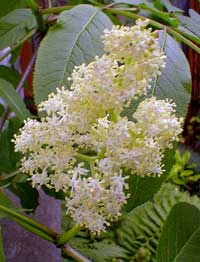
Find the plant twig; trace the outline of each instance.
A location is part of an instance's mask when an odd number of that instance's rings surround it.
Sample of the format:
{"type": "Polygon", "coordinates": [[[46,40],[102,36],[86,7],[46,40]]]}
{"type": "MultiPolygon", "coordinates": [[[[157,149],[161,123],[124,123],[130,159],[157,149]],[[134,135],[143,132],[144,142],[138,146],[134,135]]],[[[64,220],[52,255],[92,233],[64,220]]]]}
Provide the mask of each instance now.
{"type": "Polygon", "coordinates": [[[53,239],[55,240],[58,236],[58,234],[49,228],[44,225],[43,225],[32,219],[27,216],[24,215],[17,212],[16,211],[6,207],[0,204],[0,210],[11,218],[17,222],[21,221],[21,225],[27,224],[27,228],[26,228],[27,230],[29,225],[32,228],[34,228],[44,233],[49,236],[53,239]]]}
{"type": "Polygon", "coordinates": [[[42,15],[47,14],[58,13],[62,13],[60,12],[65,11],[73,8],[75,6],[73,5],[64,5],[66,6],[53,7],[44,9],[40,9],[40,14],[42,15]]]}
{"type": "Polygon", "coordinates": [[[10,112],[10,108],[7,106],[3,115],[0,122],[0,133],[3,129],[4,125],[6,121],[9,116],[10,112]]]}
{"type": "Polygon", "coordinates": [[[68,231],[61,234],[57,241],[58,246],[61,246],[68,242],[71,238],[72,238],[81,230],[81,226],[77,225],[76,225],[69,230],[68,231]]]}
{"type": "Polygon", "coordinates": [[[20,46],[30,38],[36,33],[36,29],[34,29],[30,31],[25,37],[20,40],[14,45],[13,46],[10,50],[7,51],[4,55],[0,57],[0,62],[6,58],[7,56],[13,52],[20,46]]]}
{"type": "Polygon", "coordinates": [[[59,235],[59,234],[48,227],[39,223],[31,218],[15,211],[2,205],[0,205],[0,211],[6,215],[11,219],[27,230],[54,244],[61,249],[63,256],[67,256],[72,258],[76,260],[78,262],[91,262],[91,261],[67,244],[64,245],[64,242],[68,241],[71,238],[80,230],[80,226],[76,226],[76,228],[73,228],[67,232],[63,234],[59,235]],[[64,240],[61,244],[58,240],[64,240]]]}
{"type": "Polygon", "coordinates": [[[79,159],[84,161],[91,162],[92,161],[93,163],[96,159],[96,156],[90,156],[86,155],[76,152],[76,155],[75,156],[79,159]]]}
{"type": "MultiPolygon", "coordinates": [[[[35,50],[35,51],[22,77],[17,87],[16,88],[16,92],[19,94],[22,89],[27,78],[34,64],[36,58],[37,52],[37,50],[35,50]]],[[[5,111],[0,122],[0,132],[2,131],[5,123],[8,118],[11,111],[9,107],[7,106],[5,111]]]]}
{"type": "Polygon", "coordinates": [[[37,2],[34,0],[28,0],[28,2],[27,0],[28,4],[32,10],[33,13],[36,19],[39,31],[44,33],[46,30],[46,26],[44,22],[44,20],[39,10],[39,6],[37,2]]]}
{"type": "Polygon", "coordinates": [[[21,91],[28,76],[32,69],[33,65],[34,65],[37,54],[37,50],[35,50],[29,63],[18,85],[16,88],[16,92],[19,93],[21,92],[19,91],[21,91]]]}
{"type": "Polygon", "coordinates": [[[69,257],[69,256],[74,259],[76,260],[74,261],[81,262],[91,262],[91,260],[90,260],[78,252],[69,245],[67,244],[65,244],[65,245],[61,247],[61,249],[63,257],[69,257]]]}
{"type": "MultiPolygon", "coordinates": [[[[158,22],[148,18],[150,26],[152,26],[158,29],[164,29],[165,26],[167,31],[167,32],[174,37],[178,38],[176,39],[184,43],[190,47],[194,50],[199,54],[200,54],[200,48],[191,41],[185,37],[181,34],[181,31],[179,31],[175,28],[174,30],[173,28],[162,24],[158,22]]],[[[146,18],[142,16],[137,14],[126,11],[125,11],[118,9],[111,8],[109,9],[108,9],[104,12],[110,12],[108,13],[123,15],[123,16],[135,19],[144,19],[146,18]]]]}

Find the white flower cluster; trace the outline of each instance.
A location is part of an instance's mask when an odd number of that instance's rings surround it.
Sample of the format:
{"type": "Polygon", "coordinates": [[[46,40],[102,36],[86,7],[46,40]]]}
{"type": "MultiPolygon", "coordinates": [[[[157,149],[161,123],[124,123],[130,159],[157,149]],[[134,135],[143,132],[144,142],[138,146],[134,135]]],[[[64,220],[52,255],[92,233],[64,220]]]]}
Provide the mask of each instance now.
{"type": "Polygon", "coordinates": [[[75,222],[87,228],[92,232],[97,234],[104,230],[108,224],[119,216],[122,205],[126,202],[128,196],[126,192],[128,188],[127,177],[123,175],[125,169],[137,175],[160,175],[162,171],[162,162],[163,150],[171,145],[181,131],[181,123],[174,113],[174,105],[171,101],[157,100],[153,97],[144,100],[133,115],[134,121],[130,121],[125,117],[120,116],[125,106],[129,105],[131,100],[147,92],[153,77],[160,73],[160,69],[165,65],[164,60],[165,56],[160,50],[156,33],[144,28],[149,22],[138,20],[134,27],[114,27],[110,30],[106,30],[103,36],[106,54],[101,57],[96,57],[94,61],[86,65],[76,66],[69,80],[72,86],[68,90],[64,88],[58,89],[56,94],[50,94],[48,100],[40,103],[39,110],[46,112],[46,116],[39,121],[27,119],[19,134],[15,136],[15,150],[23,153],[22,170],[30,174],[33,186],[40,186],[45,185],[57,191],[61,190],[66,193],[67,213],[73,218],[75,222]]]}

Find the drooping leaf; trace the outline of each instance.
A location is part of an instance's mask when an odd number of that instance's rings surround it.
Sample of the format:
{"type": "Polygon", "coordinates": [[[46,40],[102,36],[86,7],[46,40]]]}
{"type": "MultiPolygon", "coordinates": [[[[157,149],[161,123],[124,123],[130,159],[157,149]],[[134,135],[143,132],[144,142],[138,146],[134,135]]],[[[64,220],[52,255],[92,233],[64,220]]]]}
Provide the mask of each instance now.
{"type": "Polygon", "coordinates": [[[36,26],[36,23],[35,18],[30,9],[16,9],[10,13],[0,19],[0,50],[6,48],[6,47],[11,46],[19,40],[23,38],[27,33],[29,31],[36,26]]]}
{"type": "MultiPolygon", "coordinates": [[[[13,182],[12,180],[12,186],[9,187],[9,191],[10,190],[16,195],[19,197],[22,208],[29,210],[32,212],[35,210],[39,203],[39,195],[37,190],[33,188],[29,182],[23,183],[16,183],[15,178],[13,182]]],[[[23,174],[18,174],[21,175],[23,174]]]]}
{"type": "Polygon", "coordinates": [[[0,116],[1,118],[5,110],[5,108],[1,103],[0,106],[0,116]]]}
{"type": "Polygon", "coordinates": [[[143,0],[121,0],[123,1],[119,0],[114,0],[109,2],[122,3],[134,5],[139,5],[145,3],[146,4],[152,2],[150,1],[149,1],[145,0],[147,1],[143,0]]]}
{"type": "Polygon", "coordinates": [[[27,0],[8,0],[10,1],[1,0],[0,3],[0,17],[4,16],[10,12],[15,9],[20,8],[26,7],[27,3],[27,0]]]}
{"type": "MultiPolygon", "coordinates": [[[[10,82],[15,88],[18,85],[21,79],[21,77],[18,71],[12,68],[2,65],[0,65],[0,79],[2,78],[7,81],[10,82]]],[[[25,87],[29,86],[27,84],[27,83],[25,83],[25,87]]]]}
{"type": "Polygon", "coordinates": [[[180,29],[193,36],[197,38],[200,38],[200,26],[199,28],[200,20],[200,15],[195,11],[191,9],[189,9],[189,16],[181,15],[179,15],[177,16],[179,20],[180,24],[180,29]]]}
{"type": "Polygon", "coordinates": [[[19,160],[19,156],[18,153],[14,152],[14,145],[11,141],[11,140],[13,137],[13,136],[18,130],[21,124],[21,123],[17,117],[9,119],[9,121],[7,127],[1,132],[0,137],[0,172],[10,173],[15,171],[17,167],[17,161],[19,160]]]}
{"type": "Polygon", "coordinates": [[[9,106],[16,114],[21,121],[25,120],[26,118],[30,116],[30,114],[28,110],[27,110],[23,101],[19,95],[16,92],[14,88],[10,83],[3,79],[0,79],[0,97],[2,97],[9,106]]]}
{"type": "MultiPolygon", "coordinates": [[[[158,77],[155,92],[155,96],[159,99],[164,99],[168,98],[173,100],[177,104],[176,110],[178,115],[182,117],[186,116],[188,104],[190,99],[190,95],[188,91],[191,89],[191,76],[189,67],[188,62],[184,54],[181,49],[178,45],[177,42],[167,35],[166,41],[164,46],[164,50],[167,57],[166,62],[166,67],[162,70],[162,74],[158,77]]],[[[130,187],[131,197],[128,201],[127,210],[131,211],[130,210],[135,207],[139,205],[152,198],[154,194],[158,191],[161,185],[165,179],[164,173],[160,178],[158,177],[152,178],[132,177],[130,183],[130,187]]],[[[169,150],[165,152],[165,157],[163,162],[164,166],[165,173],[169,172],[174,162],[174,152],[169,150]]],[[[138,101],[132,101],[131,106],[124,111],[124,115],[126,115],[131,119],[132,114],[134,113],[140,100],[138,101]]],[[[160,35],[160,42],[162,46],[163,34],[162,32],[160,35]]]]}
{"type": "Polygon", "coordinates": [[[146,252],[147,256],[151,256],[149,261],[153,262],[157,262],[156,258],[156,254],[160,236],[163,226],[170,212],[174,205],[181,202],[186,202],[195,206],[200,210],[199,198],[195,197],[190,197],[187,193],[179,191],[174,185],[170,184],[164,184],[161,188],[159,192],[155,195],[152,201],[149,201],[131,211],[131,212],[122,219],[121,224],[117,230],[117,244],[126,249],[129,254],[129,258],[138,257],[141,251],[146,252]]]}
{"type": "Polygon", "coordinates": [[[163,169],[166,171],[159,177],[143,177],[130,175],[129,182],[129,190],[130,196],[127,200],[127,204],[125,205],[124,209],[129,212],[129,211],[151,199],[152,199],[156,192],[158,192],[162,184],[165,180],[168,173],[171,169],[171,168],[174,163],[174,156],[173,156],[175,151],[174,149],[166,150],[163,162],[164,165],[163,169]]]}
{"type": "Polygon", "coordinates": [[[166,8],[168,12],[180,12],[178,13],[183,12],[183,10],[173,5],[170,1],[171,0],[160,0],[155,2],[160,2],[160,4],[161,4],[166,8]]]}
{"type": "MultiPolygon", "coordinates": [[[[164,52],[167,57],[165,61],[166,61],[166,67],[162,71],[160,76],[156,80],[156,86],[154,94],[158,99],[165,99],[167,98],[171,99],[175,102],[176,106],[177,115],[180,117],[185,117],[187,112],[188,105],[190,100],[191,84],[192,86],[191,79],[191,74],[189,64],[182,50],[176,41],[172,37],[167,34],[166,40],[164,44],[164,52]]],[[[136,110],[138,105],[144,98],[136,100],[138,101],[133,100],[130,106],[124,110],[123,115],[127,115],[128,119],[132,119],[132,115],[136,110]]],[[[163,31],[160,31],[160,36],[159,38],[161,47],[163,43],[163,31]]],[[[154,80],[151,85],[154,86],[154,80]]],[[[149,96],[152,95],[150,90],[149,96]]]]}
{"type": "MultiPolygon", "coordinates": [[[[11,201],[3,191],[4,190],[0,189],[0,205],[13,209],[14,208],[16,209],[12,202],[11,201]]],[[[7,215],[0,210],[0,218],[7,216],[7,215]]]]}
{"type": "Polygon", "coordinates": [[[0,226],[0,261],[2,262],[6,262],[6,259],[4,253],[3,243],[2,234],[2,230],[0,226]]]}
{"type": "Polygon", "coordinates": [[[190,261],[195,262],[199,262],[200,254],[200,248],[199,250],[200,242],[200,210],[194,206],[187,203],[180,203],[175,205],[169,215],[164,225],[160,238],[158,248],[157,258],[157,262],[188,262],[190,261]]]}
{"type": "Polygon", "coordinates": [[[70,76],[75,65],[79,65],[83,63],[87,63],[93,60],[96,55],[101,55],[103,51],[103,46],[101,38],[104,28],[110,28],[112,24],[109,18],[97,8],[87,5],[79,5],[69,11],[66,11],[61,14],[58,19],[57,24],[50,29],[47,35],[42,42],[40,46],[36,63],[34,82],[34,89],[35,99],[37,104],[46,99],[48,95],[58,87],[64,86],[68,87],[69,83],[66,79],[70,76]]]}
{"type": "MultiPolygon", "coordinates": [[[[94,240],[94,241],[87,239],[82,238],[84,237],[78,237],[71,239],[69,242],[70,245],[86,257],[92,261],[99,262],[123,261],[125,261],[127,257],[126,252],[127,251],[113,242],[115,241],[107,240],[103,240],[98,242],[94,240]]],[[[67,260],[62,260],[65,261],[67,260]]]]}
{"type": "MultiPolygon", "coordinates": [[[[155,94],[157,98],[162,99],[168,98],[173,100],[175,102],[177,114],[182,117],[186,116],[188,105],[190,100],[190,96],[189,91],[191,91],[191,75],[189,65],[187,60],[183,52],[177,42],[171,37],[167,35],[164,51],[167,57],[166,62],[166,67],[162,70],[162,74],[158,78],[155,94]]],[[[163,36],[161,33],[161,40],[163,36]]]]}

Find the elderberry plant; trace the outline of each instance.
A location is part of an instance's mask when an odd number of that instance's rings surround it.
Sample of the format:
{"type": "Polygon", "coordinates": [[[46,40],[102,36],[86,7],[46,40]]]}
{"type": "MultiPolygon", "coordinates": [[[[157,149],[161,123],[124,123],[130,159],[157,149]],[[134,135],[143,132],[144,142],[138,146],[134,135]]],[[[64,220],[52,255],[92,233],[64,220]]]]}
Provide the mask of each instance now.
{"type": "Polygon", "coordinates": [[[160,69],[165,66],[165,55],[160,49],[157,33],[150,28],[146,29],[148,21],[137,20],[136,25],[131,27],[121,26],[113,26],[112,30],[106,29],[103,36],[105,54],[86,65],[76,66],[70,78],[71,84],[69,90],[63,87],[55,93],[50,94],[48,100],[40,103],[39,110],[47,114],[39,121],[31,119],[26,120],[19,135],[15,135],[15,151],[23,153],[21,171],[30,174],[33,187],[39,187],[43,185],[65,193],[66,199],[67,212],[78,225],[89,229],[92,233],[99,234],[114,220],[120,216],[122,208],[130,194],[124,192],[128,189],[127,177],[123,170],[128,170],[131,176],[135,175],[142,176],[160,176],[163,171],[162,159],[165,148],[172,146],[172,142],[178,140],[178,136],[182,130],[181,125],[182,119],[175,116],[175,104],[169,100],[159,100],[154,97],[148,97],[152,80],[160,73],[160,69]],[[125,107],[142,95],[148,96],[139,105],[133,116],[133,121],[121,116],[125,107]]]}

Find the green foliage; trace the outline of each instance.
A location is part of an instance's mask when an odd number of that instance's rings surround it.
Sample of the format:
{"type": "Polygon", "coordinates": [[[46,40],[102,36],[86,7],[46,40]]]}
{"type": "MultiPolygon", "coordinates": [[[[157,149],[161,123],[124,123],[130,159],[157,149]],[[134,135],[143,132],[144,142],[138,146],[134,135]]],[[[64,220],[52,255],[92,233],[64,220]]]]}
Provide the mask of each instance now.
{"type": "MultiPolygon", "coordinates": [[[[113,224],[109,231],[95,239],[86,232],[81,231],[78,235],[69,241],[70,245],[78,251],[93,261],[98,262],[160,262],[175,261],[179,262],[198,261],[200,256],[199,250],[200,234],[199,229],[200,209],[199,198],[191,197],[185,192],[179,192],[175,185],[165,184],[161,187],[174,162],[174,150],[165,153],[164,165],[165,173],[162,177],[158,178],[132,176],[129,180],[131,195],[126,207],[121,221],[113,224]],[[160,191],[154,196],[160,187],[160,191]]],[[[58,87],[64,86],[69,87],[70,83],[67,79],[71,74],[74,66],[92,61],[96,55],[101,55],[103,51],[101,36],[104,29],[112,27],[112,22],[98,7],[83,4],[91,1],[79,0],[75,1],[68,1],[68,4],[79,5],[68,11],[64,11],[59,15],[56,23],[51,27],[40,44],[36,64],[34,80],[34,92],[37,105],[58,87]]],[[[0,66],[0,95],[14,112],[16,116],[7,120],[3,130],[0,135],[0,187],[7,187],[19,197],[23,208],[34,210],[38,203],[38,193],[27,181],[27,176],[16,171],[18,167],[19,155],[15,153],[11,139],[18,130],[23,120],[30,116],[23,101],[14,89],[22,77],[14,70],[4,66],[0,66]]],[[[182,36],[186,36],[186,43],[190,45],[189,39],[200,45],[200,15],[193,10],[189,10],[189,17],[181,14],[182,10],[173,6],[169,0],[124,0],[102,1],[95,1],[99,6],[104,3],[124,3],[119,7],[138,7],[131,14],[139,15],[151,18],[153,22],[157,21],[159,26],[154,28],[162,28],[163,25],[167,25],[166,29],[180,40],[185,41],[182,36]],[[173,27],[179,35],[173,34],[173,27]]],[[[163,33],[161,32],[160,41],[167,56],[167,63],[161,75],[155,81],[155,94],[159,99],[170,98],[177,104],[177,111],[179,116],[185,117],[190,97],[191,85],[191,77],[188,63],[179,45],[169,34],[163,42],[163,33]]],[[[16,9],[26,7],[26,0],[13,0],[5,1],[1,0],[0,5],[0,49],[10,46],[11,47],[26,36],[28,32],[36,26],[36,19],[30,9],[16,9]]],[[[176,163],[170,173],[168,179],[177,185],[186,186],[191,182],[196,182],[200,176],[195,174],[194,165],[189,164],[189,154],[185,153],[181,158],[180,153],[176,153],[176,163]]],[[[0,189],[0,205],[16,209],[4,193],[0,189]]],[[[137,106],[138,102],[133,102],[130,108],[126,109],[124,113],[129,119],[137,106]]],[[[64,195],[53,191],[44,187],[45,192],[54,197],[63,199],[64,195]]],[[[5,261],[0,233],[0,261],[5,261]]],[[[34,231],[34,226],[29,226],[23,221],[15,220],[25,227],[34,231]]],[[[122,23],[111,11],[110,16],[115,23],[122,23]]],[[[20,46],[15,52],[13,63],[19,55],[20,46]]],[[[5,110],[0,104],[0,117],[5,110]]],[[[5,217],[4,213],[0,211],[0,217],[5,217]]],[[[48,28],[49,24],[49,16],[46,22],[48,28]]],[[[73,261],[68,258],[63,261],[73,261]]],[[[132,23],[132,19],[127,22],[132,23]]]]}
{"type": "Polygon", "coordinates": [[[174,186],[170,184],[164,184],[159,191],[152,200],[136,208],[126,215],[122,221],[120,227],[116,230],[117,238],[117,244],[124,248],[129,254],[129,261],[139,262],[142,260],[135,260],[140,255],[141,249],[149,257],[151,262],[156,261],[156,257],[157,249],[161,232],[163,228],[164,223],[172,209],[175,204],[182,202],[186,202],[195,205],[198,209],[200,208],[199,199],[196,197],[190,197],[186,192],[181,192],[174,186]]]}
{"type": "Polygon", "coordinates": [[[199,42],[200,32],[199,24],[200,22],[200,15],[196,12],[194,10],[190,9],[189,12],[189,16],[179,15],[178,14],[178,18],[180,23],[180,29],[181,29],[187,33],[195,37],[199,42]]]}
{"type": "MultiPolygon", "coordinates": [[[[166,67],[162,70],[162,74],[158,78],[155,93],[156,97],[160,99],[168,98],[173,100],[175,102],[177,114],[182,117],[185,117],[187,112],[187,108],[190,100],[190,96],[189,91],[191,91],[191,75],[190,71],[189,64],[183,52],[178,44],[171,36],[167,35],[164,51],[167,57],[166,62],[166,67]]],[[[161,37],[162,40],[162,34],[161,37]]]]}
{"type": "Polygon", "coordinates": [[[27,178],[26,180],[21,182],[20,180],[23,175],[24,174],[19,174],[12,180],[12,184],[9,186],[9,190],[12,191],[15,195],[19,197],[22,208],[24,208],[28,212],[32,212],[35,210],[39,203],[39,196],[38,191],[31,186],[31,183],[27,182],[27,178]]]}
{"type": "MultiPolygon", "coordinates": [[[[176,104],[176,110],[178,115],[182,117],[186,116],[187,109],[190,99],[190,95],[188,91],[191,89],[191,75],[188,62],[184,54],[179,46],[176,41],[172,39],[168,34],[166,40],[164,44],[164,50],[167,56],[166,63],[166,67],[162,70],[162,74],[158,78],[154,80],[153,85],[155,84],[155,93],[156,97],[160,99],[164,99],[168,98],[173,100],[176,104]]],[[[145,202],[152,198],[154,194],[158,191],[166,176],[162,175],[160,178],[144,177],[146,178],[136,177],[131,177],[130,186],[131,197],[128,201],[127,207],[126,207],[129,211],[133,208],[145,202]]],[[[165,174],[169,172],[174,162],[174,150],[170,150],[165,152],[164,164],[165,174]]],[[[124,114],[131,118],[131,117],[137,106],[138,102],[133,101],[129,108],[125,109],[124,114]]],[[[160,33],[160,40],[162,46],[163,33],[160,33]]]]}
{"type": "Polygon", "coordinates": [[[27,0],[11,0],[7,1],[1,0],[0,3],[0,17],[4,16],[8,13],[15,9],[20,8],[26,7],[27,3],[27,0]]]}
{"type": "Polygon", "coordinates": [[[101,55],[102,53],[103,45],[101,40],[101,36],[105,28],[110,28],[112,24],[108,17],[97,8],[87,5],[79,5],[69,11],[62,12],[59,17],[56,25],[51,28],[42,42],[40,46],[36,63],[34,82],[34,87],[35,99],[37,104],[47,98],[48,94],[54,91],[58,87],[64,86],[69,86],[70,82],[66,79],[70,76],[75,65],[77,65],[90,62],[97,55],[101,55]]]}
{"type": "Polygon", "coordinates": [[[153,3],[154,1],[154,6],[156,7],[160,7],[160,9],[164,9],[163,8],[170,13],[171,12],[183,12],[183,10],[179,8],[178,8],[172,4],[169,0],[154,0],[153,3]]]}
{"type": "MultiPolygon", "coordinates": [[[[169,0],[114,0],[109,2],[122,3],[133,5],[138,5],[145,4],[147,6],[157,8],[157,9],[166,11],[171,12],[182,12],[184,11],[178,8],[173,5],[172,4],[169,0]]],[[[164,16],[164,13],[163,14],[164,16]]]]}
{"type": "Polygon", "coordinates": [[[151,199],[152,199],[155,194],[160,188],[162,184],[166,179],[167,175],[174,163],[174,149],[169,150],[169,149],[165,152],[164,161],[163,159],[165,173],[160,177],[146,177],[134,176],[130,176],[129,187],[129,191],[131,195],[129,199],[127,201],[125,208],[126,211],[130,211],[136,207],[151,199]]]}
{"type": "Polygon", "coordinates": [[[187,203],[180,203],[175,205],[169,215],[163,227],[163,230],[159,241],[157,257],[157,262],[186,262],[190,261],[194,262],[198,262],[200,257],[200,248],[199,250],[200,242],[200,211],[196,207],[191,205],[187,203]]]}
{"type": "MultiPolygon", "coordinates": [[[[13,68],[8,67],[3,65],[0,65],[0,79],[3,79],[11,83],[14,87],[18,85],[21,79],[20,73],[16,70],[13,68]]],[[[25,83],[25,88],[28,87],[27,83],[25,83]]]]}
{"type": "MultiPolygon", "coordinates": [[[[2,205],[12,209],[15,209],[15,207],[8,197],[7,196],[3,191],[4,190],[0,189],[0,205],[2,205]]],[[[0,218],[8,216],[6,214],[1,211],[0,212],[0,218]]]]}
{"type": "MultiPolygon", "coordinates": [[[[17,167],[17,161],[19,160],[19,156],[18,154],[14,152],[14,145],[11,141],[11,140],[13,137],[13,136],[18,130],[21,124],[21,123],[18,118],[14,117],[13,118],[9,119],[7,125],[0,135],[0,172],[3,173],[10,173],[15,171],[17,167]]],[[[3,178],[0,175],[0,177],[2,180],[3,178]]]]}
{"type": "Polygon", "coordinates": [[[195,169],[196,165],[195,163],[189,164],[190,157],[191,155],[189,151],[186,151],[181,157],[180,151],[177,150],[175,154],[175,161],[176,161],[170,172],[168,177],[167,180],[177,185],[182,186],[185,188],[187,188],[187,184],[191,182],[196,182],[200,180],[200,174],[196,174],[195,169]]]}
{"type": "Polygon", "coordinates": [[[0,19],[0,49],[3,49],[14,44],[19,40],[23,38],[27,33],[29,31],[36,26],[36,23],[35,18],[30,9],[16,9],[10,13],[0,19]]]}
{"type": "Polygon", "coordinates": [[[9,106],[16,114],[21,121],[22,123],[28,116],[29,118],[30,114],[28,110],[27,110],[23,101],[20,96],[16,92],[14,89],[14,86],[10,85],[12,84],[3,79],[0,79],[0,95],[5,101],[9,106]]]}
{"type": "MultiPolygon", "coordinates": [[[[99,262],[119,262],[126,261],[127,256],[126,251],[126,250],[119,246],[114,243],[114,241],[110,240],[103,240],[99,241],[91,240],[81,237],[72,238],[69,242],[70,245],[88,258],[92,261],[99,262]]],[[[72,261],[67,259],[63,259],[63,262],[66,261],[72,261]]]]}

